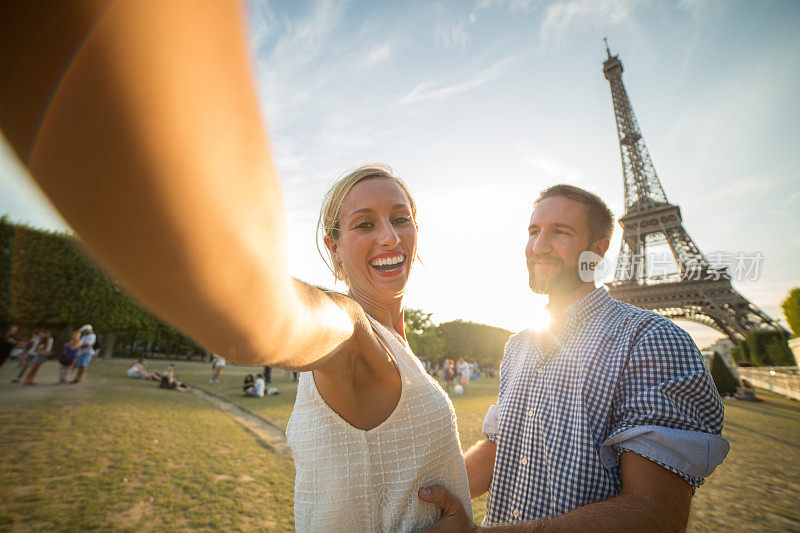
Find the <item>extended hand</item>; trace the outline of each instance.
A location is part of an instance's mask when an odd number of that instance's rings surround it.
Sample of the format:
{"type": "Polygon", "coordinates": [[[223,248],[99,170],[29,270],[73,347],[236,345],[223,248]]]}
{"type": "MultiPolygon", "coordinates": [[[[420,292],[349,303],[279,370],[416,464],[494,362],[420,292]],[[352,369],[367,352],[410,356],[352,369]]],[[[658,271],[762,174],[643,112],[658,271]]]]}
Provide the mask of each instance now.
{"type": "Polygon", "coordinates": [[[440,520],[434,524],[423,530],[419,533],[454,532],[474,532],[478,530],[476,525],[468,518],[465,509],[463,505],[454,495],[441,485],[435,485],[430,487],[421,489],[418,492],[419,497],[424,501],[437,504],[441,506],[444,511],[440,520]]]}

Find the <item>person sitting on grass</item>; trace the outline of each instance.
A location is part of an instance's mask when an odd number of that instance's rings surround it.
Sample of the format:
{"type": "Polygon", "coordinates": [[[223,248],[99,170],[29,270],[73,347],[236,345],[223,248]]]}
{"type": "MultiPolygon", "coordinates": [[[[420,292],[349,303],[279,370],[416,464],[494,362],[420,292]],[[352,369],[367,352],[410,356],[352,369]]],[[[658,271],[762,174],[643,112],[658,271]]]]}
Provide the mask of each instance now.
{"type": "Polygon", "coordinates": [[[175,364],[170,364],[168,369],[160,379],[159,388],[181,391],[182,392],[189,392],[190,389],[183,383],[174,376],[175,364]]]}
{"type": "Polygon", "coordinates": [[[137,362],[133,363],[126,371],[128,377],[139,379],[148,379],[156,381],[160,381],[160,376],[154,372],[149,372],[146,367],[146,364],[143,358],[139,358],[137,362]]]}
{"type": "Polygon", "coordinates": [[[62,355],[60,359],[59,384],[64,384],[68,383],[70,375],[75,365],[81,344],[80,339],[81,336],[79,331],[75,331],[68,342],[64,344],[62,355]]]}
{"type": "Polygon", "coordinates": [[[762,401],[755,396],[755,390],[751,383],[742,377],[734,395],[735,398],[739,400],[755,402],[762,401]]]}
{"type": "Polygon", "coordinates": [[[245,389],[244,394],[245,396],[256,397],[263,397],[265,393],[265,389],[266,385],[262,374],[258,374],[255,380],[251,386],[245,389]]]}
{"type": "Polygon", "coordinates": [[[243,387],[243,394],[247,392],[248,388],[252,387],[255,381],[253,374],[249,374],[244,378],[243,387]]]}

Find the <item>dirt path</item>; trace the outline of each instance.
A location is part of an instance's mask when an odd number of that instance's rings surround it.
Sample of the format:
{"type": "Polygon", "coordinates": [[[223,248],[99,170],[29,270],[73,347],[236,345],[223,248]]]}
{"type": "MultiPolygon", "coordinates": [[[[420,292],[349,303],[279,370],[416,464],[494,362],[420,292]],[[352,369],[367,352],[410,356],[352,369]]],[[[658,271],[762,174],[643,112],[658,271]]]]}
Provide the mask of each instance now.
{"type": "Polygon", "coordinates": [[[191,392],[205,399],[227,413],[238,422],[262,440],[266,445],[280,453],[291,457],[291,450],[286,439],[285,433],[280,429],[261,418],[239,407],[233,403],[216,395],[205,391],[193,385],[191,392]]]}

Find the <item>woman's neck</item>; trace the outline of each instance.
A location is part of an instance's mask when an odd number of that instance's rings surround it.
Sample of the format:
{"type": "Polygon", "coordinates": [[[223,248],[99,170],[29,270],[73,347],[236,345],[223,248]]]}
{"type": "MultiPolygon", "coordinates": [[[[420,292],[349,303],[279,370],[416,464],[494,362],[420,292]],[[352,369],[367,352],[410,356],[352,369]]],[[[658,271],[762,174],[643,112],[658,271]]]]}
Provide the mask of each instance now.
{"type": "Polygon", "coordinates": [[[405,334],[404,311],[402,300],[402,294],[390,300],[379,300],[362,295],[351,289],[348,294],[357,302],[361,305],[365,312],[367,314],[389,329],[394,330],[402,339],[406,339],[405,334]]]}

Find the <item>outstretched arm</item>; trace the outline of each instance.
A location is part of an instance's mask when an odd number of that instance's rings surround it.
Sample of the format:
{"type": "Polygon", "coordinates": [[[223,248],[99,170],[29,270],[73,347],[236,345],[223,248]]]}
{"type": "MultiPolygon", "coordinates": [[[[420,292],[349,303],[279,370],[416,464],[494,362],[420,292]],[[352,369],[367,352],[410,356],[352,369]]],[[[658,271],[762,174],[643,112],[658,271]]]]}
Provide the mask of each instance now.
{"type": "Polygon", "coordinates": [[[0,19],[0,127],[21,160],[94,257],[135,296],[156,313],[212,350],[239,362],[298,368],[310,366],[353,334],[353,322],[346,312],[317,289],[292,280],[288,274],[285,220],[280,191],[254,89],[244,37],[242,5],[231,0],[198,4],[189,0],[88,0],[31,6],[25,2],[5,2],[0,19]]]}

